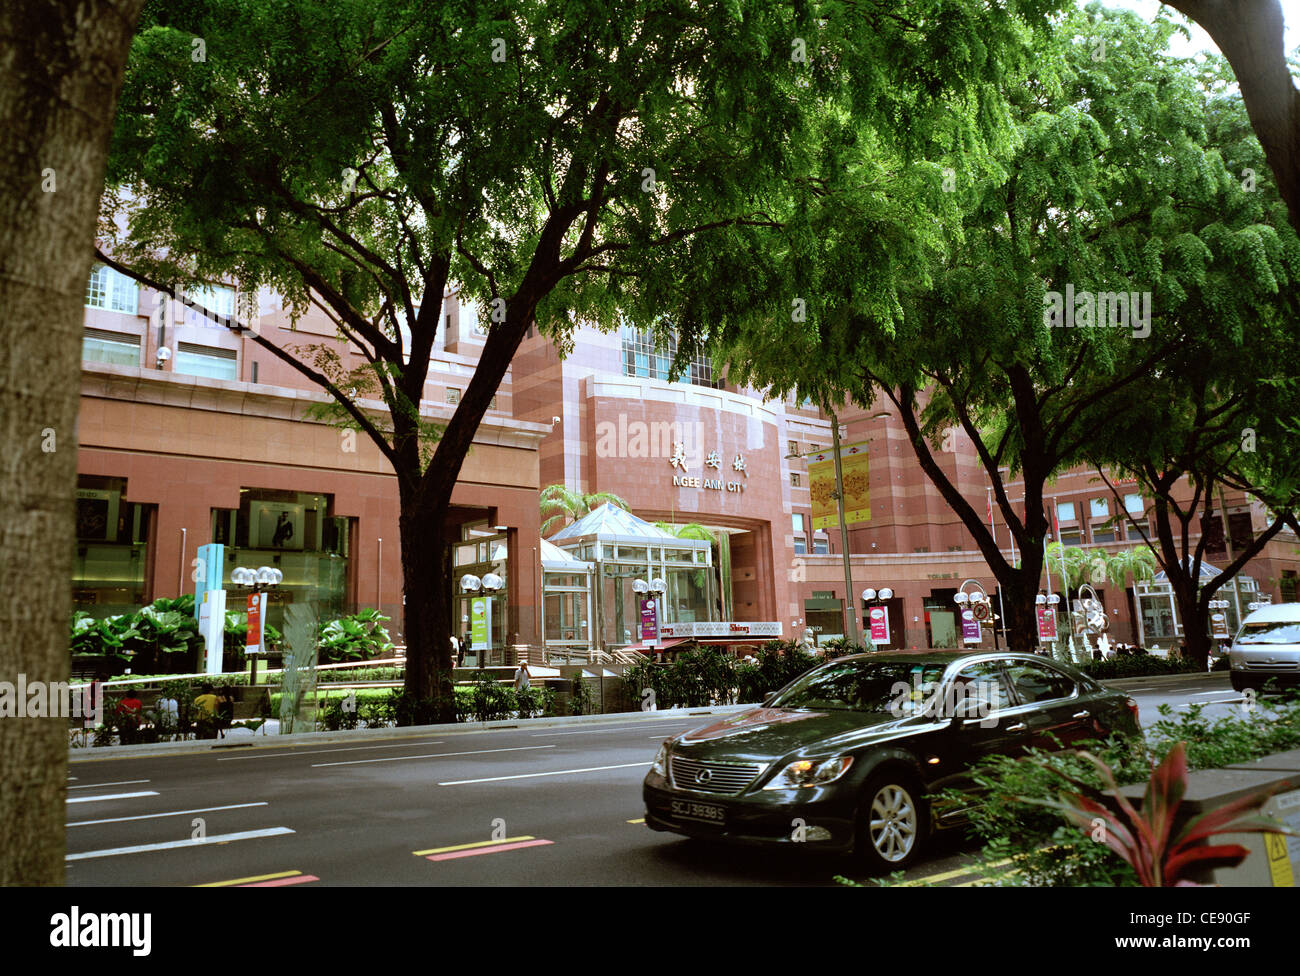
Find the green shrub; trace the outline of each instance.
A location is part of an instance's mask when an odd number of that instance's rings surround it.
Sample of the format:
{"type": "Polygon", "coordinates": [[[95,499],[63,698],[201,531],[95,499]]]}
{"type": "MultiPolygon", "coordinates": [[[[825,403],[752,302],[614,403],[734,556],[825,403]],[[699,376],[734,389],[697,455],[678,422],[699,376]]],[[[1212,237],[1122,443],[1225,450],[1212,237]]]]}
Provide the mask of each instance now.
{"type": "MultiPolygon", "coordinates": [[[[1062,781],[1053,769],[1098,788],[1103,785],[1095,767],[1073,751],[1051,752],[1032,750],[1024,759],[995,755],[973,778],[984,796],[977,804],[966,793],[944,792],[932,801],[940,807],[955,806],[968,811],[973,832],[984,844],[979,862],[989,876],[1008,871],[1007,865],[993,866],[1011,857],[1016,870],[998,882],[1003,885],[1125,886],[1138,884],[1134,870],[1104,844],[1096,843],[1055,812],[1039,804],[1058,799],[1062,781]]],[[[1119,784],[1146,782],[1153,764],[1163,761],[1179,742],[1185,743],[1188,769],[1209,769],[1249,761],[1300,747],[1300,696],[1294,695],[1211,720],[1204,717],[1205,704],[1194,705],[1182,713],[1161,705],[1160,718],[1149,726],[1143,739],[1112,738],[1100,743],[1080,744],[1112,768],[1119,784]]]]}
{"type": "Polygon", "coordinates": [[[570,710],[572,715],[580,715],[587,714],[592,708],[594,704],[594,696],[589,685],[583,678],[581,673],[577,673],[572,677],[571,688],[570,710]]]}
{"type": "Polygon", "coordinates": [[[1105,660],[1085,662],[1078,666],[1080,670],[1099,680],[1106,680],[1167,674],[1200,673],[1205,669],[1182,657],[1161,658],[1148,655],[1119,655],[1105,660]]]}
{"type": "Polygon", "coordinates": [[[319,662],[331,663],[380,657],[392,652],[393,648],[389,634],[383,624],[391,619],[371,607],[354,614],[340,617],[322,625],[319,635],[319,662]]]}

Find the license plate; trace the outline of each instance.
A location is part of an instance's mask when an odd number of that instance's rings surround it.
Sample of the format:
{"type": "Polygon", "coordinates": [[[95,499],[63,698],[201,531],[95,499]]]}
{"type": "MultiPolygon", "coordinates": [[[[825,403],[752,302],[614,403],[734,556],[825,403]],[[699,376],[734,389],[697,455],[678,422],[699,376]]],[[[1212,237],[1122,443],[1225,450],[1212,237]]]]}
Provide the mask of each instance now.
{"type": "Polygon", "coordinates": [[[671,800],[671,815],[676,819],[693,821],[721,825],[725,824],[725,808],[717,805],[689,800],[671,800]]]}

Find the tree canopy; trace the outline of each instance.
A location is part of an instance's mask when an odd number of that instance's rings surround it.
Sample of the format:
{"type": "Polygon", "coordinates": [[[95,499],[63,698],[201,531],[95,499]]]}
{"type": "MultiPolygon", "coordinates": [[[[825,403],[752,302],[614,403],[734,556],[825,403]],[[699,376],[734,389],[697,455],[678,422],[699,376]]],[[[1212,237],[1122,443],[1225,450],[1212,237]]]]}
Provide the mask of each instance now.
{"type": "MultiPolygon", "coordinates": [[[[399,476],[410,690],[424,699],[433,693],[433,655],[448,675],[446,577],[437,546],[453,485],[480,421],[524,334],[535,326],[566,350],[577,321],[674,331],[688,357],[728,323],[757,313],[752,295],[762,276],[731,263],[740,250],[759,250],[758,268],[803,264],[817,231],[799,215],[833,183],[875,180],[874,153],[923,158],[938,141],[979,148],[1006,135],[998,86],[1028,55],[1029,30],[1065,0],[910,0],[881,5],[846,2],[693,4],[679,0],[640,0],[615,7],[586,0],[438,4],[425,0],[186,0],[150,5],[135,44],[116,128],[102,231],[104,260],[163,290],[233,277],[246,295],[273,288],[297,311],[318,306],[349,345],[345,355],[322,343],[294,350],[258,333],[254,341],[331,393],[348,419],[374,441],[399,476]],[[487,310],[488,335],[475,373],[445,429],[428,427],[420,408],[444,296],[452,285],[487,310]],[[370,391],[385,405],[383,417],[360,406],[370,391]]],[[[883,243],[864,256],[842,255],[858,269],[880,262],[857,286],[871,303],[889,302],[894,252],[883,243]]]]}
{"type": "MultiPolygon", "coordinates": [[[[1142,425],[1152,377],[1176,379],[1183,364],[1262,319],[1285,320],[1297,269],[1297,241],[1280,199],[1240,177],[1241,134],[1206,124],[1213,102],[1195,69],[1167,52],[1172,22],[1143,23],[1135,14],[1092,7],[1061,17],[1050,42],[1038,48],[1034,72],[1003,91],[1014,129],[1009,150],[989,157],[956,156],[946,162],[952,191],[945,203],[907,183],[907,170],[882,153],[881,211],[908,212],[928,230],[941,221],[945,235],[909,234],[900,223],[885,226],[930,255],[923,272],[895,278],[895,304],[884,308],[859,293],[854,278],[829,279],[806,323],[770,319],[759,328],[734,328],[725,335],[726,354],[736,375],[781,392],[796,387],[829,404],[846,395],[866,404],[884,395],[898,411],[922,468],[970,531],[1007,594],[1013,639],[1031,643],[1045,532],[1044,487],[1055,472],[1088,459],[1088,449],[1120,424],[1142,425]],[[1018,568],[999,550],[979,509],[963,496],[932,445],[959,432],[969,438],[1024,560],[1018,568]],[[1025,499],[1008,498],[1003,470],[1020,474],[1025,499]]],[[[853,205],[834,200],[820,217],[833,227],[825,250],[837,254],[843,241],[858,241],[865,252],[877,246],[882,228],[852,221],[853,205]]],[[[1156,451],[1156,441],[1138,438],[1133,449],[1156,451]]]]}

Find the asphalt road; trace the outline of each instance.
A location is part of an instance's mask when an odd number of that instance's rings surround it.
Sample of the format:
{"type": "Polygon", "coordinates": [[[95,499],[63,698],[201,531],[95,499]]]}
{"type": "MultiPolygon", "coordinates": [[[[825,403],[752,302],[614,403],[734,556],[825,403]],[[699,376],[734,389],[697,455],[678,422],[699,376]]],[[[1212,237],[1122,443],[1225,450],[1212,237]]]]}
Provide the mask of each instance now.
{"type": "MultiPolygon", "coordinates": [[[[69,779],[67,883],[74,886],[243,884],[268,885],[829,885],[836,874],[858,875],[850,861],[805,852],[714,847],[645,828],[639,787],[659,740],[710,720],[704,716],[665,718],[650,713],[614,723],[451,732],[290,748],[275,743],[203,753],[91,760],[73,754],[69,779]]],[[[1139,701],[1144,727],[1156,719],[1156,707],[1211,703],[1209,714],[1222,713],[1242,702],[1221,674],[1129,684],[1126,689],[1139,701]]],[[[969,843],[949,840],[911,874],[960,885],[969,843]]]]}

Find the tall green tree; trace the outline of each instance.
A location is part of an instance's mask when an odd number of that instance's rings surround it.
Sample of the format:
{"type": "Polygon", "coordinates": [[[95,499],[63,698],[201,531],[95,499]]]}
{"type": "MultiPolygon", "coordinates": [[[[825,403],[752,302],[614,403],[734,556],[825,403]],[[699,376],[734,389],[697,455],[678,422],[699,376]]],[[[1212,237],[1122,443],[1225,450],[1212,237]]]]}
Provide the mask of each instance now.
{"type": "MultiPolygon", "coordinates": [[[[643,0],[613,6],[588,0],[466,3],[423,0],[160,0],[150,7],[135,47],[116,131],[104,223],[104,261],[165,292],[215,278],[236,277],[245,293],[274,288],[299,312],[313,303],[329,317],[349,347],[287,348],[257,333],[253,341],[331,394],[350,422],[370,437],[397,474],[408,652],[407,689],[418,699],[450,699],[449,612],[442,544],[451,494],[473,436],[524,335],[537,328],[567,350],[576,320],[653,327],[670,320],[687,355],[727,313],[754,314],[734,299],[739,280],[716,292],[730,248],[768,226],[790,195],[821,192],[808,175],[854,140],[904,148],[941,123],[957,99],[977,115],[1004,53],[1019,54],[1026,17],[1039,17],[1063,0],[908,0],[889,4],[756,2],[712,4],[643,0]],[[453,282],[489,312],[489,332],[475,372],[445,430],[433,429],[420,409],[443,296],[453,282]]],[[[960,131],[977,138],[975,117],[960,131]]]]}
{"type": "MultiPolygon", "coordinates": [[[[806,322],[730,329],[723,341],[736,374],[761,386],[808,389],[824,403],[849,395],[865,405],[883,395],[898,412],[923,471],[967,527],[1000,584],[1012,646],[1034,643],[1034,600],[1042,573],[1046,484],[1055,473],[1087,459],[1087,449],[1129,410],[1140,420],[1146,384],[1179,353],[1206,348],[1222,330],[1252,316],[1277,315],[1295,238],[1284,212],[1246,191],[1205,124],[1209,97],[1192,68],[1168,54],[1169,21],[1144,24],[1135,14],[1092,7],[1065,16],[1036,54],[1035,73],[1005,90],[1016,133],[1010,150],[971,168],[949,165],[950,205],[949,232],[924,274],[895,280],[896,304],[886,308],[855,293],[862,275],[827,282],[806,322]],[[984,512],[960,491],[954,467],[943,457],[963,434],[972,445],[1023,560],[1013,566],[995,543],[984,512]],[[1006,489],[1009,473],[1023,483],[1025,496],[1013,500],[1006,489]]],[[[854,226],[851,207],[841,207],[828,240],[856,237],[864,249],[876,246],[879,228],[854,226]]],[[[892,181],[900,196],[908,189],[901,169],[892,181]]],[[[882,189],[890,206],[907,207],[882,189]]]]}
{"type": "MultiPolygon", "coordinates": [[[[1090,444],[1087,453],[1116,498],[1116,508],[1141,533],[1169,580],[1183,632],[1183,653],[1204,664],[1209,650],[1209,602],[1287,526],[1297,531],[1296,511],[1300,501],[1300,460],[1293,449],[1300,427],[1300,338],[1294,324],[1300,313],[1300,242],[1285,224],[1280,188],[1267,181],[1238,181],[1231,191],[1242,221],[1213,226],[1215,249],[1239,253],[1254,270],[1240,278],[1207,264],[1204,312],[1207,327],[1197,343],[1174,350],[1165,364],[1129,395],[1132,399],[1090,444]],[[1243,538],[1232,537],[1222,505],[1225,489],[1264,509],[1264,525],[1243,538]],[[1133,476],[1149,503],[1151,523],[1127,514],[1106,466],[1133,476]],[[1226,540],[1229,557],[1207,581],[1201,578],[1211,540],[1226,540]]],[[[1207,87],[1218,92],[1207,105],[1206,128],[1230,173],[1261,172],[1268,166],[1241,95],[1219,85],[1230,73],[1220,59],[1212,59],[1200,69],[1207,87]]]]}
{"type": "MultiPolygon", "coordinates": [[[[0,681],[67,682],[69,671],[70,578],[73,571],[80,356],[86,283],[91,269],[93,236],[115,106],[141,0],[89,0],[77,4],[8,0],[0,8],[0,129],[5,133],[6,149],[0,157],[0,310],[0,456],[0,568],[5,582],[0,591],[0,681]]],[[[0,885],[59,885],[64,879],[67,749],[67,721],[63,718],[9,718],[0,719],[0,885]]]]}

